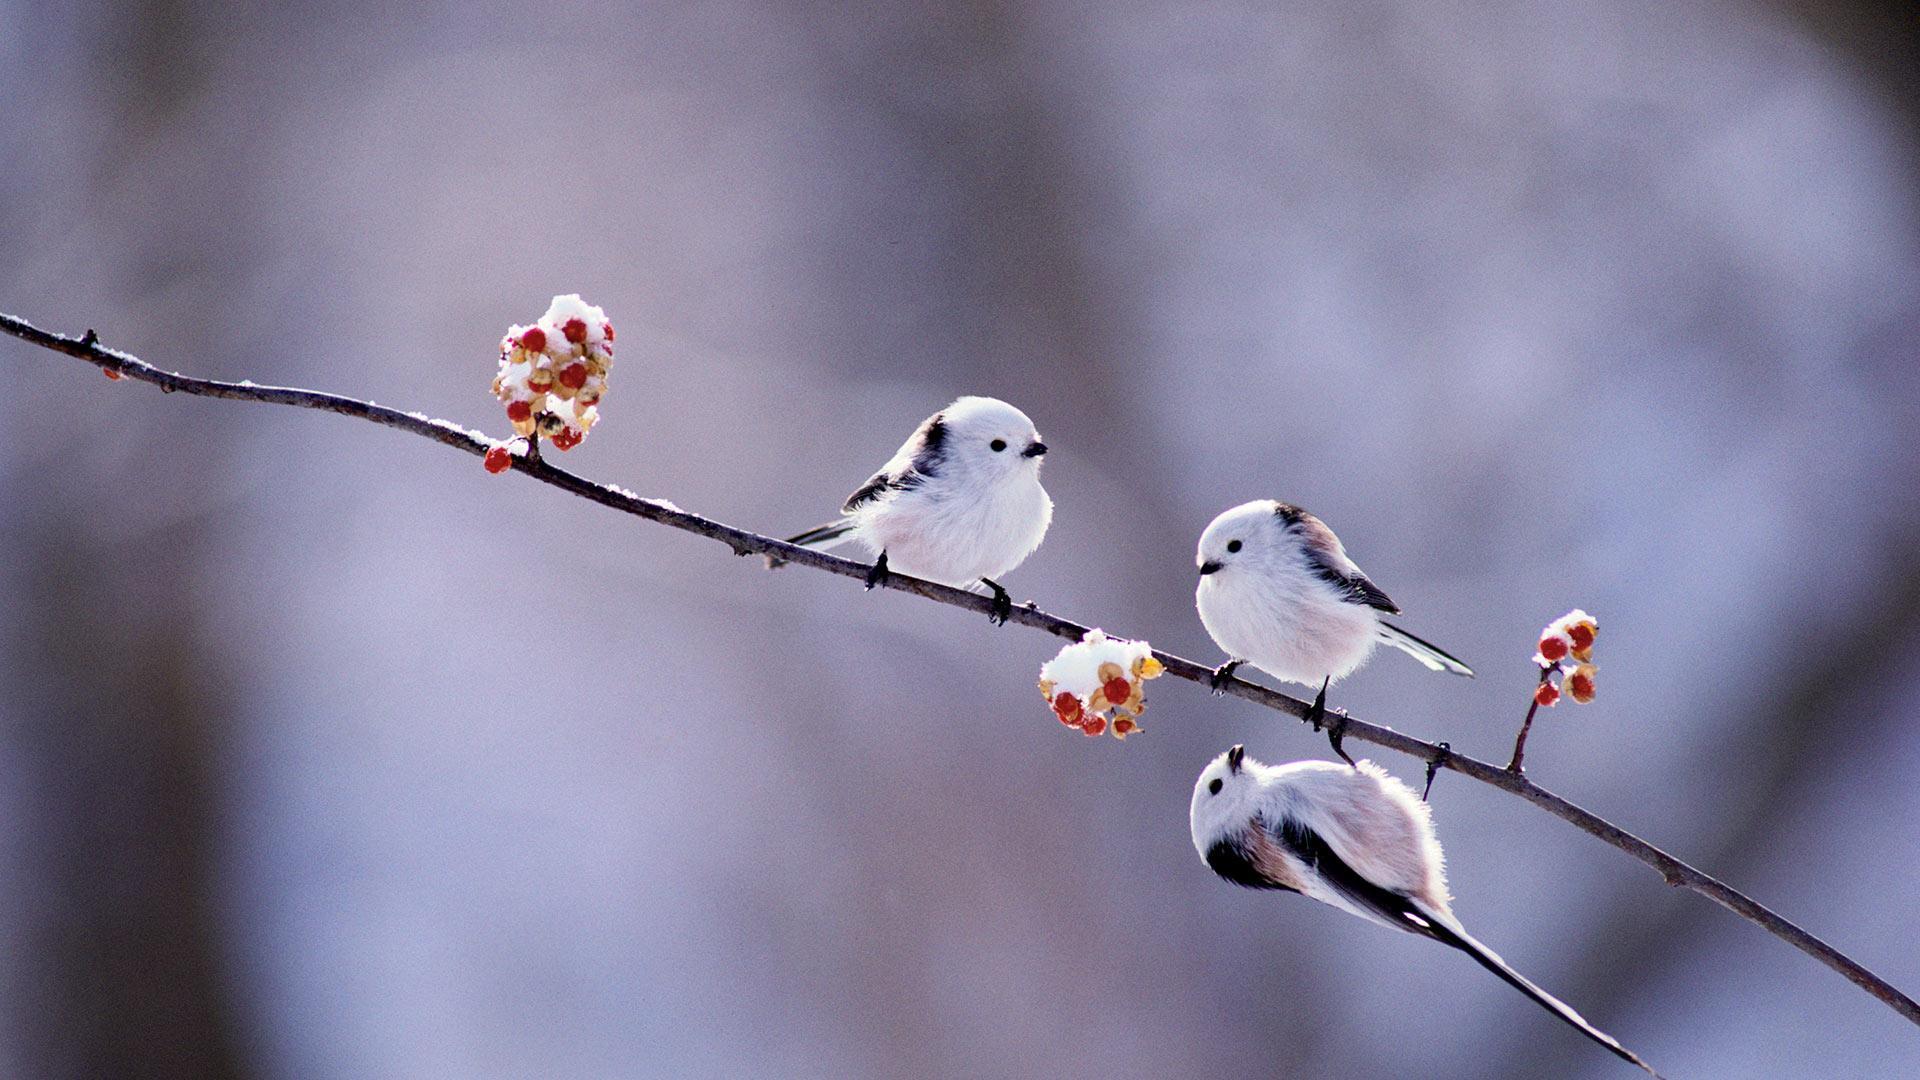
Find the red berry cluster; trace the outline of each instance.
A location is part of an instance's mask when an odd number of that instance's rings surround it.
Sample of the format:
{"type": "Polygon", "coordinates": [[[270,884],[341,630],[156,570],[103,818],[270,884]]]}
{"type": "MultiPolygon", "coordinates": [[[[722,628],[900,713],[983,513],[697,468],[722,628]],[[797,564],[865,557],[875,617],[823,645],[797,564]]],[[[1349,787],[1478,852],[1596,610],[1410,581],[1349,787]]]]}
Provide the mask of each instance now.
{"type": "MultiPolygon", "coordinates": [[[[493,393],[505,403],[507,417],[520,437],[543,436],[563,452],[578,446],[597,419],[613,354],[614,330],[601,308],[585,304],[576,293],[555,297],[546,313],[531,326],[511,326],[501,342],[499,370],[492,384],[493,393]]],[[[503,471],[509,463],[490,454],[486,462],[490,472],[503,471]]]]}
{"type": "Polygon", "coordinates": [[[1122,739],[1140,730],[1139,717],[1144,711],[1144,682],[1160,675],[1165,670],[1146,642],[1126,642],[1108,638],[1103,632],[1094,629],[1080,642],[1067,646],[1042,668],[1039,686],[1059,722],[1092,737],[1110,732],[1122,739]]]}
{"type": "Polygon", "coordinates": [[[1597,635],[1597,621],[1582,610],[1576,609],[1543,628],[1534,660],[1542,668],[1542,678],[1534,692],[1534,700],[1539,706],[1552,707],[1558,703],[1563,691],[1577,703],[1590,703],[1596,696],[1595,680],[1598,668],[1591,662],[1593,648],[1597,635]],[[1562,680],[1557,684],[1554,677],[1559,676],[1562,680]]]}

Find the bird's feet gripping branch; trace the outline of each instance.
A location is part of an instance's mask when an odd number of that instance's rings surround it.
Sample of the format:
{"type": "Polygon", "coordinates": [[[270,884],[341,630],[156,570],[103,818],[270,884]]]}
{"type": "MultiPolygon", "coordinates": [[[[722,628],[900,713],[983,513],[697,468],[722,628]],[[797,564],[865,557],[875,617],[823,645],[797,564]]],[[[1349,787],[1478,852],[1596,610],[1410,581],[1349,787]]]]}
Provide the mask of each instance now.
{"type": "Polygon", "coordinates": [[[1230,659],[1213,671],[1209,678],[1209,686],[1214,696],[1221,696],[1225,694],[1228,683],[1232,680],[1235,670],[1247,661],[1240,659],[1230,659]]]}
{"type": "Polygon", "coordinates": [[[865,588],[869,591],[885,583],[891,575],[888,566],[887,553],[883,550],[878,555],[874,564],[867,573],[865,580],[865,588]]]}
{"type": "Polygon", "coordinates": [[[984,576],[979,579],[981,583],[990,589],[993,595],[989,616],[990,623],[997,626],[1005,626],[1012,612],[1013,604],[1011,596],[1001,585],[984,576]]]}
{"type": "Polygon", "coordinates": [[[1327,733],[1330,745],[1336,755],[1350,765],[1355,764],[1354,760],[1343,750],[1343,740],[1349,718],[1343,709],[1330,712],[1325,708],[1325,699],[1330,680],[1330,675],[1324,682],[1303,718],[1316,732],[1322,730],[1323,724],[1327,733]]]}
{"type": "Polygon", "coordinates": [[[1439,770],[1443,768],[1451,753],[1450,742],[1442,741],[1435,744],[1438,754],[1427,762],[1425,769],[1425,783],[1421,796],[1423,802],[1428,801],[1435,778],[1439,770]]]}

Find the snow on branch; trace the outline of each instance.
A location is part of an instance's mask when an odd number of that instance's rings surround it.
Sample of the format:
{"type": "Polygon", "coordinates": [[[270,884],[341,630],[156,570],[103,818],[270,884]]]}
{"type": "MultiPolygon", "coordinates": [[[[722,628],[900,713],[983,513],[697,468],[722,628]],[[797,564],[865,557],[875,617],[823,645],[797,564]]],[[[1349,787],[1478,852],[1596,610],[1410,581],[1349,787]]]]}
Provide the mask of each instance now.
{"type": "MultiPolygon", "coordinates": [[[[1655,869],[1669,885],[1697,892],[1823,963],[1916,1025],[1920,1025],[1920,1004],[1832,946],[1749,897],[1635,835],[1536,784],[1514,764],[1503,768],[1387,728],[1333,711],[1327,718],[1335,736],[1368,743],[1424,761],[1430,770],[1445,769],[1519,797],[1655,869]]],[[[347,397],[304,389],[205,380],[158,369],[127,353],[102,346],[91,329],[78,339],[49,332],[17,317],[0,312],[0,331],[32,344],[94,364],[115,379],[125,378],[157,385],[163,392],[295,406],[352,416],[415,434],[483,458],[497,444],[477,430],[347,397]]],[[[613,509],[723,543],[740,556],[759,554],[866,583],[871,566],[740,529],[613,486],[591,482],[534,456],[513,455],[509,467],[533,478],[613,509]]],[[[887,588],[984,615],[992,611],[992,597],[893,573],[881,583],[887,588]]],[[[1309,716],[1309,703],[1246,681],[1231,677],[1220,684],[1224,692],[1301,720],[1309,716]]],[[[1032,602],[1013,608],[1008,621],[1075,642],[1087,637],[1091,628],[1040,610],[1032,602]]],[[[1158,650],[1150,655],[1170,676],[1208,686],[1213,669],[1158,650]]]]}

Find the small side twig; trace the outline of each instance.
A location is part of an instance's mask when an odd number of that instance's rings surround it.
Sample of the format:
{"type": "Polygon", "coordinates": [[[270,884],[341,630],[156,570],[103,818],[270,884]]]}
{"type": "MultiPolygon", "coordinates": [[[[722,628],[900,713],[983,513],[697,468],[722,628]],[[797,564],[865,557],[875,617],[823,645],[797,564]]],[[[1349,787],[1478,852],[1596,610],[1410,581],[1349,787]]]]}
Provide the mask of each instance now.
{"type": "MultiPolygon", "coordinates": [[[[1523,760],[1525,744],[1539,706],[1538,685],[1536,691],[1518,734],[1510,761],[1507,767],[1508,771],[1518,774],[1523,772],[1523,760]]],[[[1555,667],[1546,667],[1541,669],[1539,685],[1546,684],[1554,671],[1555,667]]]]}

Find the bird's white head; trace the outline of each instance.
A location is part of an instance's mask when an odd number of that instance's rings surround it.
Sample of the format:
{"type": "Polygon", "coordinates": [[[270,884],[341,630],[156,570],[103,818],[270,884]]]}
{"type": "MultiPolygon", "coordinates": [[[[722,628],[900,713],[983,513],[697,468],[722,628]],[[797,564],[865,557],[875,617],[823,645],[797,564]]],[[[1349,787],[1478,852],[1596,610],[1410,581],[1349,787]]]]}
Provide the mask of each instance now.
{"type": "Polygon", "coordinates": [[[1259,811],[1262,791],[1261,776],[1267,767],[1246,755],[1243,745],[1235,745],[1208,764],[1196,781],[1190,808],[1190,824],[1195,848],[1204,859],[1215,844],[1245,828],[1247,824],[1259,811]]]}
{"type": "Polygon", "coordinates": [[[940,412],[942,458],[972,477],[994,480],[1029,472],[1038,473],[1041,458],[1048,451],[1033,423],[1024,412],[1006,402],[989,397],[967,396],[958,399],[940,412]]]}
{"type": "Polygon", "coordinates": [[[1224,511],[1209,524],[1200,539],[1196,560],[1200,574],[1205,578],[1218,575],[1235,576],[1249,568],[1258,570],[1282,562],[1297,561],[1299,544],[1285,511],[1292,509],[1273,500],[1254,500],[1224,511]]]}

